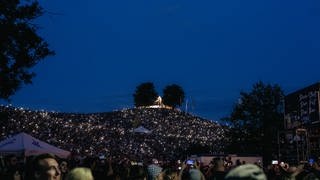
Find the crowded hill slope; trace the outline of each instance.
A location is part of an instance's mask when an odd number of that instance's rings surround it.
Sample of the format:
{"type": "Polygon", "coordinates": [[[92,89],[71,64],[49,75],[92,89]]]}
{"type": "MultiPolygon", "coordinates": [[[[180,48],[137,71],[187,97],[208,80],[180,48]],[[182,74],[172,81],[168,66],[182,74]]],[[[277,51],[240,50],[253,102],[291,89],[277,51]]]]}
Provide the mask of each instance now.
{"type": "Polygon", "coordinates": [[[103,113],[80,114],[74,113],[63,113],[43,111],[34,111],[8,106],[0,106],[0,141],[19,132],[25,132],[39,139],[64,149],[70,151],[74,154],[85,155],[93,155],[104,154],[119,157],[123,156],[138,157],[151,157],[163,155],[169,157],[184,156],[191,153],[192,150],[198,149],[202,149],[202,152],[219,153],[223,151],[226,140],[225,136],[226,128],[214,122],[177,110],[162,108],[141,108],[125,109],[118,111],[103,113]],[[139,125],[152,132],[148,134],[136,133],[133,131],[139,125]]]}

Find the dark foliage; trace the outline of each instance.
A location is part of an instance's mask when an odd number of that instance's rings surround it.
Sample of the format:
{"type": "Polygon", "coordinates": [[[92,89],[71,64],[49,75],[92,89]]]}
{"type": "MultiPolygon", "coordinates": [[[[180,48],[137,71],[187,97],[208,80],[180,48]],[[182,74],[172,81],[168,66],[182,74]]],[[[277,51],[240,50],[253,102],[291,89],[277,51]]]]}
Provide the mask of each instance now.
{"type": "Polygon", "coordinates": [[[143,83],[136,87],[136,90],[134,94],[133,93],[134,98],[134,102],[136,107],[144,106],[148,106],[153,105],[155,101],[158,96],[158,94],[155,89],[154,84],[151,82],[145,82],[147,83],[143,83]]]}
{"type": "Polygon", "coordinates": [[[181,106],[184,101],[185,95],[184,91],[183,90],[179,85],[173,84],[165,87],[163,91],[163,103],[166,105],[170,106],[174,108],[178,106],[181,106]]]}
{"type": "Polygon", "coordinates": [[[32,83],[32,79],[35,75],[35,73],[29,70],[41,60],[50,55],[55,53],[48,48],[48,45],[36,32],[38,28],[31,21],[43,14],[43,10],[37,1],[29,2],[31,1],[21,2],[18,0],[0,0],[0,99],[8,100],[21,86],[23,84],[28,84],[32,83]]]}
{"type": "Polygon", "coordinates": [[[261,81],[253,85],[253,89],[249,93],[243,92],[240,93],[240,100],[235,106],[229,118],[225,119],[231,125],[232,129],[229,133],[232,142],[230,143],[229,150],[232,153],[236,153],[257,154],[262,155],[266,163],[273,158],[276,158],[277,152],[277,131],[283,128],[283,92],[278,85],[263,84],[261,81]]]}

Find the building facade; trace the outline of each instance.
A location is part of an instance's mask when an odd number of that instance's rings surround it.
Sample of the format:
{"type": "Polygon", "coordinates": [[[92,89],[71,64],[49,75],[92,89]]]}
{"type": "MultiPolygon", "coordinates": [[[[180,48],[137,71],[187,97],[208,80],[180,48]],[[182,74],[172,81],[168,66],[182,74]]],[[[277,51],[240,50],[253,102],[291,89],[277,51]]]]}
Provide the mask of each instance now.
{"type": "Polygon", "coordinates": [[[284,158],[289,160],[287,161],[293,161],[298,162],[303,161],[307,161],[311,158],[316,158],[320,157],[320,82],[314,84],[304,88],[296,91],[285,96],[284,128],[285,127],[284,132],[280,133],[279,138],[281,148],[281,152],[278,153],[284,158]]]}

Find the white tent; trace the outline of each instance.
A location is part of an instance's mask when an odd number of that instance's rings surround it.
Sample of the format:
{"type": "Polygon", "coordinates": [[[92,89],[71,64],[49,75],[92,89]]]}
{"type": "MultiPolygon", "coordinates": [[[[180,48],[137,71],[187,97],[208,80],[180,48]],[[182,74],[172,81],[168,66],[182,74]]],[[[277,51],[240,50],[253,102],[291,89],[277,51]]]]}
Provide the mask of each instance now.
{"type": "Polygon", "coordinates": [[[150,134],[151,132],[151,131],[147,129],[142,126],[138,126],[140,127],[134,129],[133,132],[138,133],[150,134]]]}
{"type": "Polygon", "coordinates": [[[49,153],[54,154],[62,158],[67,158],[70,154],[70,152],[68,151],[63,150],[39,140],[27,134],[22,132],[22,133],[17,134],[0,142],[0,154],[19,153],[23,154],[26,156],[37,155],[45,153],[49,153]]]}

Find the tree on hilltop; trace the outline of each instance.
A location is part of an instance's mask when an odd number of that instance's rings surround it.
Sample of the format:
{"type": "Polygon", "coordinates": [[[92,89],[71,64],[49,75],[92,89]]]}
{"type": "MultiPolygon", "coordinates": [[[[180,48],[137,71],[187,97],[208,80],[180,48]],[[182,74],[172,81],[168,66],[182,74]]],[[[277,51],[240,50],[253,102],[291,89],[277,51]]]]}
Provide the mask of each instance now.
{"type": "Polygon", "coordinates": [[[184,101],[185,95],[184,91],[183,90],[179,85],[173,84],[165,87],[163,91],[163,104],[174,108],[178,106],[181,106],[184,101]]]}
{"type": "Polygon", "coordinates": [[[230,135],[231,137],[231,141],[229,149],[230,153],[242,153],[261,154],[263,157],[265,162],[268,162],[277,157],[277,131],[283,128],[283,101],[284,95],[279,85],[264,84],[261,81],[253,85],[251,92],[241,92],[239,101],[235,106],[230,116],[230,117],[225,120],[231,125],[230,135]]]}
{"type": "Polygon", "coordinates": [[[151,82],[145,82],[136,87],[136,90],[134,94],[133,93],[134,99],[134,103],[136,107],[144,106],[148,106],[153,105],[156,100],[158,96],[158,94],[155,89],[154,84],[151,82]]]}
{"type": "Polygon", "coordinates": [[[0,99],[8,100],[23,84],[28,84],[32,83],[32,79],[35,75],[35,73],[29,70],[41,60],[50,55],[54,55],[54,52],[48,48],[48,43],[43,40],[36,32],[38,28],[32,21],[43,14],[44,11],[37,1],[26,1],[20,2],[20,0],[0,0],[0,7],[0,99]]]}

